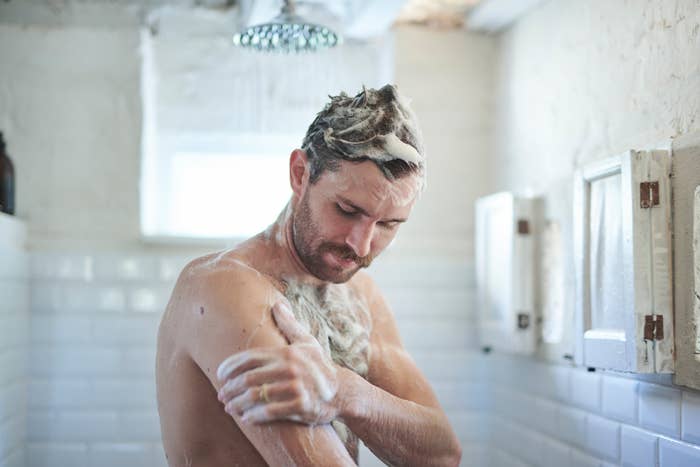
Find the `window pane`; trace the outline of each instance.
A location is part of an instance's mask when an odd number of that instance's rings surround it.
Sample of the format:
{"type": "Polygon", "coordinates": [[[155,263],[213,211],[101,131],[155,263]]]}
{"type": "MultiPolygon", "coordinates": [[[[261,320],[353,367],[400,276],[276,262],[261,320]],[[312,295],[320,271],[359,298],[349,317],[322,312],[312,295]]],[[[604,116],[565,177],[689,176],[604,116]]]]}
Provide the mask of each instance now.
{"type": "Polygon", "coordinates": [[[511,262],[512,238],[512,205],[510,201],[491,204],[486,215],[486,266],[487,270],[486,277],[486,291],[490,306],[489,317],[494,320],[502,320],[507,316],[510,297],[511,262]]]}
{"type": "Polygon", "coordinates": [[[590,245],[589,250],[590,308],[592,329],[624,329],[623,262],[623,242],[621,200],[621,175],[618,173],[595,181],[590,184],[590,212],[589,233],[590,245]]]}
{"type": "Polygon", "coordinates": [[[191,237],[248,237],[263,230],[276,219],[277,214],[283,209],[291,194],[288,175],[288,156],[211,154],[191,153],[177,153],[172,160],[172,178],[170,210],[168,217],[169,231],[176,235],[191,237]]]}

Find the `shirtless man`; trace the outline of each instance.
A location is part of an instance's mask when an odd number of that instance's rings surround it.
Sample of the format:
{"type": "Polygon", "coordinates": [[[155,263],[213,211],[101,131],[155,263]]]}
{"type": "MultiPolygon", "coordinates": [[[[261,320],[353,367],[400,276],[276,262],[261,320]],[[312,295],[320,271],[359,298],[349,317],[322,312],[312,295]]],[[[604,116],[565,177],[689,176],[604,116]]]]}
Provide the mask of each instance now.
{"type": "Polygon", "coordinates": [[[392,85],[377,90],[365,89],[355,97],[335,96],[309,127],[301,149],[292,151],[289,164],[292,198],[274,225],[231,250],[195,259],[183,269],[161,322],[158,338],[157,391],[164,448],[170,466],[351,466],[357,464],[358,438],[388,465],[459,465],[461,447],[426,379],[403,348],[394,317],[376,286],[362,269],[388,245],[410,213],[423,184],[425,165],[422,146],[413,113],[392,85]]]}

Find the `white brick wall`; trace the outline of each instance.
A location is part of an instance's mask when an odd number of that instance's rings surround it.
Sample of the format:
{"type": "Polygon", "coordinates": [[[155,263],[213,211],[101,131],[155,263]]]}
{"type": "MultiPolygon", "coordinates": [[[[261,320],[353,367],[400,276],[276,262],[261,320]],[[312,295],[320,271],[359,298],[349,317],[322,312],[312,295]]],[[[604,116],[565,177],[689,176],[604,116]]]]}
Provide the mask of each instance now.
{"type": "MultiPolygon", "coordinates": [[[[697,392],[673,386],[666,377],[636,377],[608,372],[589,372],[585,369],[551,365],[523,357],[483,354],[474,358],[481,361],[481,367],[486,369],[483,384],[488,387],[486,405],[495,409],[489,414],[493,421],[489,439],[490,451],[506,453],[505,457],[493,455],[485,465],[503,467],[514,465],[537,467],[585,466],[668,467],[688,467],[700,465],[700,449],[697,429],[700,425],[700,396],[697,392]]],[[[465,459],[464,465],[476,465],[465,459]]]]}
{"type": "MultiPolygon", "coordinates": [[[[638,378],[555,365],[524,358],[477,352],[471,268],[455,260],[401,260],[390,257],[379,260],[372,272],[394,309],[406,347],[430,380],[463,445],[465,466],[531,467],[594,466],[645,466],[678,467],[695,465],[700,449],[700,394],[671,386],[669,378],[638,378]]],[[[176,275],[187,259],[182,257],[146,257],[38,254],[31,255],[33,283],[28,391],[17,383],[0,386],[0,407],[15,407],[14,400],[24,397],[28,400],[26,463],[30,467],[53,466],[164,466],[154,386],[155,335],[159,318],[176,275]]],[[[0,375],[21,374],[22,350],[0,351],[0,375]]],[[[17,426],[0,423],[0,440],[12,439],[17,426]]],[[[362,466],[381,465],[368,451],[362,449],[362,466]]],[[[11,462],[5,465],[24,465],[24,458],[11,462]]]]}
{"type": "Polygon", "coordinates": [[[31,300],[31,350],[28,354],[29,374],[26,454],[28,466],[153,466],[164,465],[156,400],[154,371],[157,327],[176,276],[189,258],[178,256],[161,257],[114,254],[76,254],[32,253],[31,258],[32,289],[31,300]]]}
{"type": "Polygon", "coordinates": [[[24,447],[26,428],[26,349],[28,329],[28,288],[27,259],[22,247],[24,240],[24,228],[20,221],[0,213],[0,467],[20,467],[24,465],[24,447]]]}
{"type": "MultiPolygon", "coordinates": [[[[61,254],[33,253],[31,259],[32,282],[31,313],[31,350],[28,355],[29,363],[27,460],[30,467],[52,466],[141,465],[164,465],[155,395],[154,373],[155,345],[157,326],[177,274],[188,259],[183,257],[61,254]]],[[[488,389],[479,379],[483,372],[479,356],[470,352],[475,336],[471,303],[472,279],[469,266],[452,260],[445,262],[422,260],[412,262],[390,260],[377,263],[374,274],[394,308],[406,346],[433,384],[470,458],[487,459],[485,448],[489,430],[489,421],[485,409],[488,389]]],[[[363,451],[363,466],[378,463],[368,451],[363,451]]]]}

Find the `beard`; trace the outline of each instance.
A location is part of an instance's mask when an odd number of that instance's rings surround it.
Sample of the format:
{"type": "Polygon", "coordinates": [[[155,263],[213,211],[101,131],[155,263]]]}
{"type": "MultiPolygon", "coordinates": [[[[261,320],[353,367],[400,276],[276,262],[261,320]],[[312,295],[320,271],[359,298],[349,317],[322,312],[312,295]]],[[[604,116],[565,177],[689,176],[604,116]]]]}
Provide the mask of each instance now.
{"type": "Polygon", "coordinates": [[[312,275],[321,280],[336,283],[347,282],[359,269],[368,267],[375,258],[370,254],[363,257],[357,256],[350,247],[344,244],[338,244],[321,239],[319,226],[314,220],[310,209],[308,197],[308,189],[299,202],[294,212],[292,220],[292,236],[293,246],[303,264],[312,275]],[[329,264],[324,259],[325,253],[330,253],[344,260],[352,260],[356,266],[345,268],[329,264]]]}

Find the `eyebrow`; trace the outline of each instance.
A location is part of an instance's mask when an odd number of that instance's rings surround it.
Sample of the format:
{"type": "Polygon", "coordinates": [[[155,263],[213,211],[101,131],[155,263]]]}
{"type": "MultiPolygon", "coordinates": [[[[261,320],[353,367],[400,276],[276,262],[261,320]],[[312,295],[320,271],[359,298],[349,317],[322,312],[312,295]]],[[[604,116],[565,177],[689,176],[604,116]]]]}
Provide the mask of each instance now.
{"type": "MultiPolygon", "coordinates": [[[[363,207],[358,206],[348,199],[341,196],[337,196],[339,200],[353,209],[368,217],[372,217],[369,212],[362,208],[363,207]]],[[[393,219],[387,219],[382,221],[388,222],[403,223],[408,219],[401,218],[397,218],[393,219]]]]}

